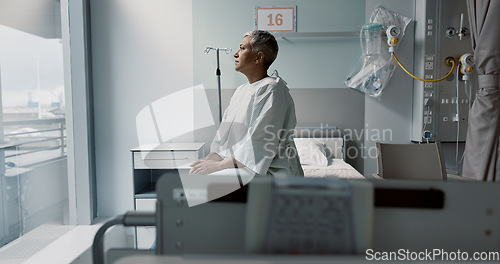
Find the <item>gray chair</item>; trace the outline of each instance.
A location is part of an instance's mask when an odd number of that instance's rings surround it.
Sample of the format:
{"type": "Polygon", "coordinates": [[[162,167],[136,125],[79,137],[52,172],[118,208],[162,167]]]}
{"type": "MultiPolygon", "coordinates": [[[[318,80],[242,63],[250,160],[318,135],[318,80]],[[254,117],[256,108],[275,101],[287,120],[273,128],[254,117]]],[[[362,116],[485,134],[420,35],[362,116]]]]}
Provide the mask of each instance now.
{"type": "Polygon", "coordinates": [[[376,142],[377,154],[377,176],[387,179],[402,179],[425,180],[447,180],[446,169],[440,143],[416,144],[392,144],[376,142]]]}

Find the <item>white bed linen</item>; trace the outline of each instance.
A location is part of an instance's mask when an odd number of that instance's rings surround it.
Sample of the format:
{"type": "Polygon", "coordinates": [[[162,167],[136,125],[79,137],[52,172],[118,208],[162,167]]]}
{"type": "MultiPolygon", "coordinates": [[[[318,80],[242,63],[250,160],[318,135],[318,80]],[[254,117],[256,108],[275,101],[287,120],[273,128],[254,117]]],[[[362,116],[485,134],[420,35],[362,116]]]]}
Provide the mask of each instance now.
{"type": "Polygon", "coordinates": [[[342,179],[366,179],[365,177],[349,164],[344,161],[345,160],[339,159],[330,159],[329,165],[325,167],[321,166],[311,166],[303,165],[302,167],[304,171],[304,177],[318,177],[320,178],[325,177],[330,177],[342,179]]]}

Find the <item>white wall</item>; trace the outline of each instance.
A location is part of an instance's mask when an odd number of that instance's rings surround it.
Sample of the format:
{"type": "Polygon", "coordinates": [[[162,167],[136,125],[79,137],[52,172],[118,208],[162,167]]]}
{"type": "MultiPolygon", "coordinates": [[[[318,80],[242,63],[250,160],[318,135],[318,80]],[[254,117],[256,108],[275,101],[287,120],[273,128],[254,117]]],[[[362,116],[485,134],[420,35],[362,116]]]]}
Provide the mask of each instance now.
{"type": "Polygon", "coordinates": [[[138,145],[135,121],[139,111],[150,103],[169,94],[193,86],[192,23],[192,4],[190,0],[149,0],[145,1],[123,0],[92,0],[91,4],[94,93],[96,171],[98,199],[98,216],[109,216],[123,213],[133,208],[132,166],[130,149],[138,145]]]}

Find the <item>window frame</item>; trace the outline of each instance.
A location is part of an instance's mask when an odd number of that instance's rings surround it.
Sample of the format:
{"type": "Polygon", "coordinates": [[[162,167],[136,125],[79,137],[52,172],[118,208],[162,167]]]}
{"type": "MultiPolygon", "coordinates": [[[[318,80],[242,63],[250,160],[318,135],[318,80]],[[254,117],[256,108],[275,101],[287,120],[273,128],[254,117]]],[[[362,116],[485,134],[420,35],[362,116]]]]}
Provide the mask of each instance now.
{"type": "Polygon", "coordinates": [[[61,21],[63,47],[66,111],[66,124],[68,144],[67,150],[68,168],[69,214],[69,225],[90,225],[97,216],[97,212],[95,160],[93,125],[92,71],[92,60],[90,23],[90,0],[61,0],[61,21]]]}

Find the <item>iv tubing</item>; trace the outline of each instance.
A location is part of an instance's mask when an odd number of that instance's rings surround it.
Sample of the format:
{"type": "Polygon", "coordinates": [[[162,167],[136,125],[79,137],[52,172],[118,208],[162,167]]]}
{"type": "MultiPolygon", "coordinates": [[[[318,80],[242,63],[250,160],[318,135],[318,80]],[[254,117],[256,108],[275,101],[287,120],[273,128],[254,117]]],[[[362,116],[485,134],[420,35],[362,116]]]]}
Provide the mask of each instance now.
{"type": "Polygon", "coordinates": [[[443,80],[447,78],[453,72],[455,64],[454,60],[451,60],[451,68],[447,75],[439,79],[433,80],[428,80],[417,77],[410,73],[400,62],[397,58],[394,52],[393,51],[392,55],[398,64],[407,74],[416,79],[420,81],[427,82],[438,82],[443,80]]]}

